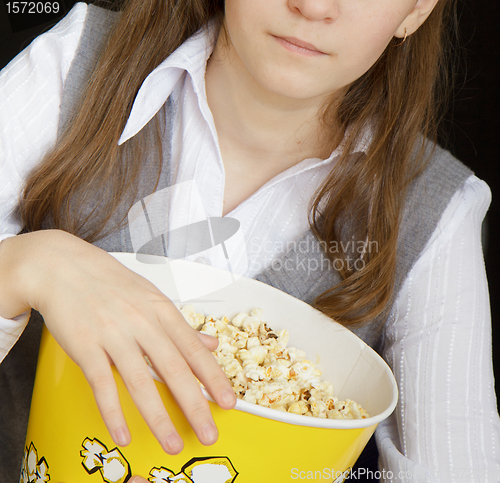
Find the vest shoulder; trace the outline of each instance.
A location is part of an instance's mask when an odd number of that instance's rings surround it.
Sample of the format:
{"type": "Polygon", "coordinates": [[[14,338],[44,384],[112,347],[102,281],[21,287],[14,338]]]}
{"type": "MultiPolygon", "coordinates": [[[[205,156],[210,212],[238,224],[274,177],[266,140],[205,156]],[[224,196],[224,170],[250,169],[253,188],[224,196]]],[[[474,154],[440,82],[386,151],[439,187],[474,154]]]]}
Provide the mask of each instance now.
{"type": "Polygon", "coordinates": [[[87,82],[95,68],[101,54],[105,47],[108,37],[120,14],[114,11],[92,5],[88,5],[85,21],[81,38],[77,49],[66,78],[61,101],[58,132],[60,137],[76,113],[76,109],[87,82]]]}
{"type": "Polygon", "coordinates": [[[120,12],[112,10],[107,8],[101,7],[92,4],[88,4],[86,21],[87,23],[95,25],[95,27],[105,29],[110,29],[119,18],[120,12]]]}
{"type": "Polygon", "coordinates": [[[463,185],[467,178],[473,175],[473,171],[451,154],[450,152],[436,144],[428,142],[425,149],[424,159],[426,163],[424,169],[417,177],[412,184],[412,188],[425,187],[427,193],[444,200],[449,200],[458,189],[463,185]]]}

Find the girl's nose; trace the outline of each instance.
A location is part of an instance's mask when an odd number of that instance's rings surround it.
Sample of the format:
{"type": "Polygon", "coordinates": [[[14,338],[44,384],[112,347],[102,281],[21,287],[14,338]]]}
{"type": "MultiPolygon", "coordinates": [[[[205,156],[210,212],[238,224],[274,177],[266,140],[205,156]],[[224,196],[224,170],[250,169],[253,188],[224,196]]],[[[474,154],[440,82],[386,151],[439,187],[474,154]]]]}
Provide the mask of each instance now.
{"type": "Polygon", "coordinates": [[[310,20],[323,20],[332,21],[337,17],[338,11],[337,1],[333,0],[288,0],[289,7],[292,11],[301,13],[305,17],[310,20]]]}

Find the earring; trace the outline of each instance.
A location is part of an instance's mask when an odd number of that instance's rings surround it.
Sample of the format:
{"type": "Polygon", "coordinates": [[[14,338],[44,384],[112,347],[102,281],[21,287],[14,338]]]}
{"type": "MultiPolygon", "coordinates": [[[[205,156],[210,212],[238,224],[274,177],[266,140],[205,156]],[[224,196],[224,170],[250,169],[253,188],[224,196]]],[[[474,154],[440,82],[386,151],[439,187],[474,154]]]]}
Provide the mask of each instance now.
{"type": "Polygon", "coordinates": [[[400,46],[406,41],[407,37],[407,29],[405,28],[404,32],[404,36],[403,40],[399,43],[394,45],[397,47],[400,46]]]}

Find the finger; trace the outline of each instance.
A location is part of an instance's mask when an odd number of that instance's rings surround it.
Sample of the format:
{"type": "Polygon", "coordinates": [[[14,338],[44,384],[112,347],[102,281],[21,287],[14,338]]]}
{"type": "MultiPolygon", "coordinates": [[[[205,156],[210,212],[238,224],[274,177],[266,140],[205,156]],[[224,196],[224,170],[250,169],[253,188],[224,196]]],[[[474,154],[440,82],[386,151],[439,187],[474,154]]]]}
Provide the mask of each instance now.
{"type": "Polygon", "coordinates": [[[92,353],[88,354],[86,358],[92,364],[87,363],[79,364],[83,371],[85,376],[91,387],[100,413],[113,440],[118,446],[125,446],[129,444],[131,440],[130,433],[122,410],[114,377],[110,367],[108,355],[101,351],[95,351],[92,353]]]}
{"type": "Polygon", "coordinates": [[[230,382],[213,355],[207,351],[205,347],[199,344],[195,337],[191,339],[186,336],[184,345],[181,347],[181,352],[195,374],[219,406],[225,409],[232,409],[236,402],[236,398],[230,382]]]}
{"type": "Polygon", "coordinates": [[[167,453],[174,455],[179,453],[183,448],[183,443],[165,408],[147,365],[134,342],[127,344],[122,342],[120,350],[108,351],[116,366],[134,402],[149,428],[167,453]]]}
{"type": "MultiPolygon", "coordinates": [[[[202,444],[209,445],[214,444],[218,437],[218,432],[212,417],[208,403],[201,390],[200,385],[184,358],[177,349],[174,343],[169,338],[158,343],[158,338],[150,339],[144,342],[143,350],[147,352],[155,370],[167,385],[197,436],[202,444]]],[[[198,337],[194,333],[194,338],[212,360],[214,358],[198,337]]]]}
{"type": "Polygon", "coordinates": [[[129,483],[148,483],[147,480],[139,476],[133,476],[129,481],[129,483]]]}
{"type": "Polygon", "coordinates": [[[217,338],[210,335],[199,332],[198,331],[198,336],[199,336],[201,341],[202,341],[209,351],[214,352],[217,348],[219,343],[217,338]]]}
{"type": "Polygon", "coordinates": [[[198,336],[199,333],[186,324],[176,323],[173,319],[177,316],[175,313],[169,316],[162,315],[162,324],[172,340],[177,341],[177,348],[189,365],[192,371],[198,378],[219,406],[225,409],[232,409],[236,403],[236,398],[230,382],[220,367],[217,361],[198,336]]]}

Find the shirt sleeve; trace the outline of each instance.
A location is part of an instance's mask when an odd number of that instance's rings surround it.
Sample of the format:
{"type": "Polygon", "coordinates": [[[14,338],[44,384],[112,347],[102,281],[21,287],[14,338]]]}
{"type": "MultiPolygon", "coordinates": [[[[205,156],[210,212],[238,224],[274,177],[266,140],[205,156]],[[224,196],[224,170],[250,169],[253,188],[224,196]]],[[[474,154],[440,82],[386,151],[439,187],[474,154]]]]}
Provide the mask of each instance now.
{"type": "MultiPolygon", "coordinates": [[[[65,17],[52,29],[38,37],[0,72],[0,242],[8,236],[20,232],[22,225],[18,210],[19,200],[26,176],[56,142],[61,100],[64,82],[77,49],[87,12],[87,4],[78,2],[65,17]]],[[[29,314],[25,313],[13,320],[0,319],[0,362],[19,337],[27,323],[29,314]]]]}
{"type": "Polygon", "coordinates": [[[22,226],[16,211],[24,180],[29,172],[43,156],[56,142],[60,105],[64,82],[77,48],[87,11],[87,5],[79,2],[60,22],[49,31],[35,39],[30,45],[10,62],[0,73],[0,234],[9,233],[17,233],[22,226]]]}
{"type": "Polygon", "coordinates": [[[395,412],[377,428],[376,437],[380,455],[379,464],[384,482],[496,482],[500,480],[500,423],[495,396],[492,363],[491,319],[487,283],[483,257],[481,234],[482,222],[491,200],[490,188],[482,181],[472,175],[451,200],[420,258],[410,272],[402,288],[385,329],[384,356],[393,370],[399,389],[399,401],[395,412]]]}

